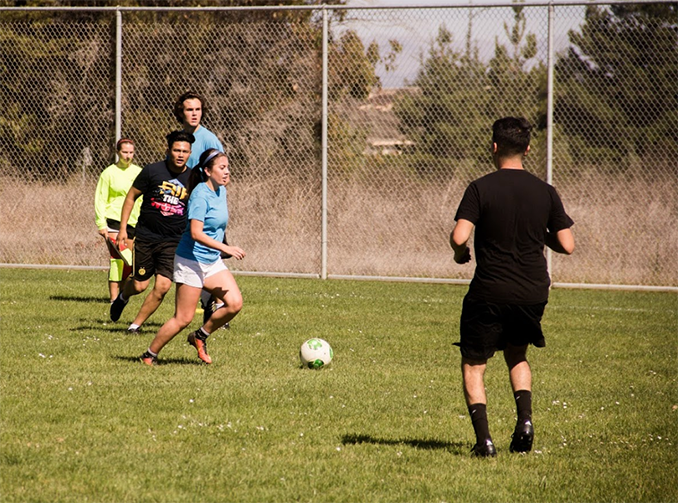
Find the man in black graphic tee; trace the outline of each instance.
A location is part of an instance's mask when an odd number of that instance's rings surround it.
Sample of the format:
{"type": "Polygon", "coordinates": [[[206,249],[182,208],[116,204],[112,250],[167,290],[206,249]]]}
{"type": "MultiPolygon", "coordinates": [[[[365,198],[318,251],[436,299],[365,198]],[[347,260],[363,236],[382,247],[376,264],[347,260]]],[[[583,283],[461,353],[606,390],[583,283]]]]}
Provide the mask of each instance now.
{"type": "MultiPolygon", "coordinates": [[[[110,317],[114,322],[119,319],[130,297],[142,293],[148,287],[151,277],[155,276],[155,283],[128,331],[136,333],[140,327],[158,308],[171,287],[174,267],[174,253],[187,223],[188,190],[190,171],[186,165],[191,153],[191,146],[194,140],[193,134],[183,131],[174,131],[167,136],[167,155],[165,160],[145,166],[135,180],[122,208],[121,223],[127,221],[135,200],[140,196],[144,195],[136,231],[134,246],[134,259],[132,281],[128,281],[118,298],[111,304],[110,317]]],[[[126,233],[121,232],[118,236],[118,243],[125,243],[127,239],[126,233]]]]}

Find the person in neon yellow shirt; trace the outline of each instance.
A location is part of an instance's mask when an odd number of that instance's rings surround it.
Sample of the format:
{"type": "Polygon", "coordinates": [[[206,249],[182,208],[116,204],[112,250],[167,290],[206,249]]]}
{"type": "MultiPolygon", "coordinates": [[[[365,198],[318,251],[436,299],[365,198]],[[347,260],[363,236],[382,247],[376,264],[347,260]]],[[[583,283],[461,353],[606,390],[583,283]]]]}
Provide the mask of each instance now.
{"type": "MultiPolygon", "coordinates": [[[[142,168],[132,163],[135,151],[134,143],[131,139],[123,138],[117,142],[116,149],[119,158],[118,162],[107,167],[101,174],[98,181],[95,194],[95,219],[99,234],[105,239],[110,253],[109,286],[110,301],[113,302],[119,293],[121,284],[131,272],[131,268],[119,255],[112,246],[116,241],[120,226],[121,211],[126,195],[142,168]]],[[[128,221],[127,232],[130,237],[134,237],[134,229],[139,216],[142,198],[138,198],[128,221]]]]}

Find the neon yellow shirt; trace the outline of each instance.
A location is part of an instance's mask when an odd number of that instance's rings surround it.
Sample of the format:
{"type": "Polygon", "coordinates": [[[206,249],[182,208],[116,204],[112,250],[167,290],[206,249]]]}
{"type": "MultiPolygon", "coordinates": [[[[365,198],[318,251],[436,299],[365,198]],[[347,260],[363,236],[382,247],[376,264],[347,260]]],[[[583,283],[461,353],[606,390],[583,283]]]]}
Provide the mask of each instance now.
{"type": "MultiPolygon", "coordinates": [[[[141,172],[142,168],[134,164],[129,165],[126,169],[121,168],[116,164],[112,164],[105,169],[101,174],[95,192],[95,220],[98,229],[102,229],[107,228],[106,219],[120,221],[123,204],[127,194],[138,174],[141,172]]],[[[136,226],[140,211],[143,195],[136,200],[127,224],[133,227],[136,226]]]]}

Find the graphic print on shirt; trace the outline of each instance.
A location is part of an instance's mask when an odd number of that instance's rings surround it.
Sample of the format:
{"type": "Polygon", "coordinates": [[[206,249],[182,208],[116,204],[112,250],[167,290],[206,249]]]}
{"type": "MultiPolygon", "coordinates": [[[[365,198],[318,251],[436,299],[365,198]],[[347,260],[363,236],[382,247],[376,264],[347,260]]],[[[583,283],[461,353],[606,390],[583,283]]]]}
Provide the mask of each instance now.
{"type": "Polygon", "coordinates": [[[183,216],[186,210],[186,201],[188,198],[188,192],[185,186],[176,178],[171,180],[163,181],[152,194],[151,201],[151,205],[159,210],[163,216],[170,216],[174,215],[183,216]]]}

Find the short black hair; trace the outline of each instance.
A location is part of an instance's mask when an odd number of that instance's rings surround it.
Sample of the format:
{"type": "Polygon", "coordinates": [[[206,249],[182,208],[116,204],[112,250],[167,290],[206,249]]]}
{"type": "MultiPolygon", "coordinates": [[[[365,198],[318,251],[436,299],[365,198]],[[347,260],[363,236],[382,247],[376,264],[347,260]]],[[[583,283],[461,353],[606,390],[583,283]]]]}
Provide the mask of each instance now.
{"type": "Polygon", "coordinates": [[[167,146],[170,150],[175,142],[187,142],[193,144],[195,141],[193,134],[187,132],[182,130],[177,130],[170,133],[166,136],[167,146]]]}
{"type": "Polygon", "coordinates": [[[174,105],[173,113],[178,122],[183,124],[184,118],[184,108],[183,104],[186,100],[191,99],[197,99],[201,102],[201,106],[202,112],[201,121],[205,118],[208,108],[208,104],[205,98],[201,95],[193,91],[187,91],[178,97],[174,105]]]}
{"type": "Polygon", "coordinates": [[[525,118],[507,117],[498,120],[493,124],[492,129],[493,133],[492,138],[492,142],[497,144],[497,152],[499,156],[511,156],[525,153],[530,143],[531,137],[531,133],[533,126],[525,118]]]}

